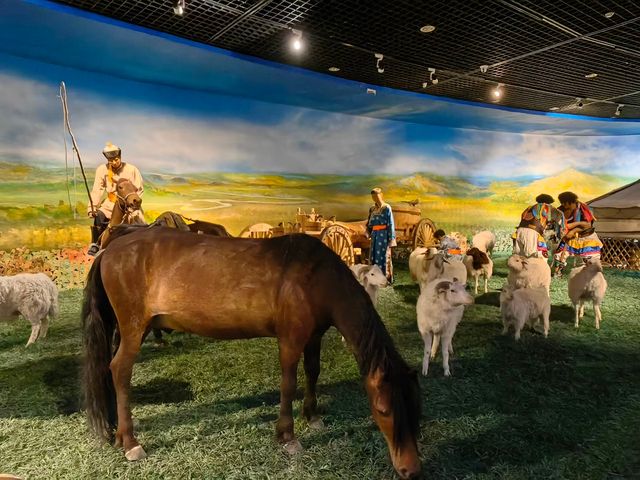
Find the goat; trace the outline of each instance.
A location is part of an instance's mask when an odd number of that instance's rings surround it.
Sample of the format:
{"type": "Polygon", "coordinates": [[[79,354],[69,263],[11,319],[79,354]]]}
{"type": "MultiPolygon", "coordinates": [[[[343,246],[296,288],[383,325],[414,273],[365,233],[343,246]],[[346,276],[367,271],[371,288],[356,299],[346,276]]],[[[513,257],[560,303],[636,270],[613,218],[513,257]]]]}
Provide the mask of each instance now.
{"type": "Polygon", "coordinates": [[[500,295],[500,306],[503,325],[502,335],[506,335],[511,324],[514,328],[516,341],[520,339],[520,332],[525,324],[534,325],[538,320],[542,319],[544,328],[544,333],[545,339],[548,335],[549,329],[549,320],[551,308],[550,298],[544,287],[528,288],[521,288],[515,289],[507,284],[503,289],[500,295]]]}
{"type": "Polygon", "coordinates": [[[596,329],[600,329],[600,322],[602,318],[600,307],[605,295],[607,288],[607,283],[604,277],[601,263],[599,258],[585,258],[585,265],[571,270],[568,282],[568,293],[575,310],[575,327],[579,328],[579,321],[584,315],[584,302],[591,300],[594,308],[596,329]]]}
{"type": "Polygon", "coordinates": [[[493,270],[493,263],[488,254],[476,247],[473,247],[468,250],[463,262],[467,270],[468,276],[475,278],[475,289],[474,291],[477,296],[478,292],[479,275],[483,275],[484,281],[484,292],[488,294],[488,280],[491,278],[493,270]]]}
{"type": "Polygon", "coordinates": [[[420,295],[416,305],[418,329],[424,342],[424,353],[422,367],[422,375],[427,376],[430,358],[435,358],[441,340],[442,338],[442,352],[444,375],[450,377],[449,354],[453,352],[452,341],[457,325],[462,319],[465,305],[474,304],[474,299],[465,289],[464,284],[440,279],[436,279],[425,286],[420,295]]]}
{"type": "Polygon", "coordinates": [[[33,344],[37,339],[46,337],[50,318],[56,317],[58,313],[58,290],[52,280],[46,275],[42,273],[23,273],[12,276],[0,277],[0,318],[7,319],[13,319],[21,314],[32,326],[31,334],[26,346],[33,344]]]}

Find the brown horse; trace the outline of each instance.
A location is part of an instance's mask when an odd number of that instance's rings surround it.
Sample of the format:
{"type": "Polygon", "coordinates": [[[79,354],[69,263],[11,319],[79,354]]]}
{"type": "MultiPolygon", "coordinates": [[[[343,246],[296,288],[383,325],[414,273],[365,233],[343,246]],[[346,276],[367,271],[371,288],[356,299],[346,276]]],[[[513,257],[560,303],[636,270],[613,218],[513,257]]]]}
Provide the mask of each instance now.
{"type": "Polygon", "coordinates": [[[138,193],[137,187],[129,180],[121,177],[116,184],[116,199],[108,226],[102,234],[100,238],[100,245],[101,249],[105,249],[109,242],[111,233],[114,227],[123,224],[144,224],[140,211],[142,200],[138,193]]]}
{"type": "Polygon", "coordinates": [[[280,413],[276,426],[277,438],[290,454],[302,448],[294,435],[292,405],[296,389],[296,368],[303,353],[306,382],[302,414],[312,426],[321,424],[317,409],[316,385],[320,367],[321,338],[329,327],[335,326],[350,345],[363,376],[373,418],[386,440],[394,467],[402,478],[413,478],[421,472],[417,444],[421,401],[416,374],[401,358],[368,295],[339,257],[317,239],[301,234],[265,239],[228,238],[194,234],[160,227],[146,228],[125,227],[114,231],[110,246],[95,261],[88,276],[83,307],[84,379],[87,412],[92,429],[105,438],[111,438],[115,427],[115,444],[123,447],[129,461],[144,458],[146,454],[134,436],[130,405],[130,384],[133,366],[143,340],[152,328],[168,328],[221,339],[277,337],[282,375],[280,413]]]}

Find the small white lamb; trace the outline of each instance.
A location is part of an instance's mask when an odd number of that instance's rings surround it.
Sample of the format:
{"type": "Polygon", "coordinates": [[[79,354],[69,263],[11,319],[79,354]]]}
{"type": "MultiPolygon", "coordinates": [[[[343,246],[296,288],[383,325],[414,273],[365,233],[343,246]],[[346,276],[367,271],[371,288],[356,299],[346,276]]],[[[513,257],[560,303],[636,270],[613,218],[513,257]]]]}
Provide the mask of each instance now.
{"type": "Polygon", "coordinates": [[[58,290],[52,280],[46,275],[42,273],[23,273],[17,275],[0,277],[0,319],[13,319],[20,315],[30,322],[32,327],[31,334],[26,346],[33,344],[37,339],[46,337],[49,319],[58,316],[58,290]]]}
{"type": "Polygon", "coordinates": [[[528,288],[523,288],[515,289],[508,285],[503,288],[500,297],[500,305],[503,327],[502,335],[507,335],[509,326],[513,326],[515,333],[515,339],[519,341],[522,328],[526,324],[532,326],[540,320],[542,320],[545,339],[548,335],[549,329],[549,320],[551,308],[550,298],[544,287],[528,288]]]}
{"type": "Polygon", "coordinates": [[[528,258],[518,255],[513,255],[508,258],[507,264],[509,271],[507,279],[507,284],[515,289],[520,288],[529,288],[544,287],[549,294],[551,281],[551,270],[545,258],[536,257],[528,258]]]}
{"type": "Polygon", "coordinates": [[[422,367],[422,373],[425,377],[428,373],[429,359],[435,358],[441,339],[443,344],[441,348],[443,361],[444,375],[450,377],[449,354],[453,352],[452,341],[457,325],[462,319],[465,305],[474,304],[474,298],[466,291],[463,283],[439,279],[436,279],[425,286],[420,295],[416,305],[418,329],[424,342],[424,353],[422,367]]]}
{"type": "Polygon", "coordinates": [[[468,250],[463,262],[466,267],[469,277],[475,278],[475,294],[478,295],[478,288],[479,278],[482,274],[484,278],[484,292],[488,294],[488,280],[491,278],[493,270],[493,263],[488,254],[476,247],[473,247],[468,250]]]}
{"type": "Polygon", "coordinates": [[[607,283],[603,274],[602,266],[599,258],[586,258],[585,265],[571,270],[568,282],[568,293],[575,310],[575,328],[579,327],[579,321],[584,315],[584,305],[586,301],[591,300],[594,308],[596,329],[600,329],[600,322],[602,318],[600,307],[605,295],[607,288],[607,283]]]}
{"type": "Polygon", "coordinates": [[[388,280],[378,265],[357,264],[350,267],[354,275],[358,281],[365,289],[369,295],[374,305],[376,307],[379,288],[388,286],[388,280]]]}
{"type": "Polygon", "coordinates": [[[490,231],[487,230],[476,233],[473,237],[472,240],[472,246],[486,253],[491,257],[496,242],[496,238],[494,233],[490,231]]]}

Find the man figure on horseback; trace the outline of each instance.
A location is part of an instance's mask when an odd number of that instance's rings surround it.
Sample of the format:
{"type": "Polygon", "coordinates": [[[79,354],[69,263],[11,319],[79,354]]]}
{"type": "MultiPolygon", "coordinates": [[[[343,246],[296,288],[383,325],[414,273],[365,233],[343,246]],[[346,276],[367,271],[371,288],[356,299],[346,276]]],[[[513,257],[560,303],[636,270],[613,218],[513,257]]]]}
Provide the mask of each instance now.
{"type": "MultiPolygon", "coordinates": [[[[88,209],[88,216],[94,218],[94,224],[91,228],[92,236],[92,243],[88,251],[88,255],[94,255],[100,250],[99,238],[108,225],[111,218],[114,205],[117,199],[116,186],[119,179],[127,179],[138,189],[137,193],[140,197],[143,192],[143,179],[137,167],[121,161],[121,149],[117,146],[108,141],[102,153],[107,160],[107,164],[101,164],[96,170],[94,184],[91,193],[91,198],[93,205],[89,204],[88,209]],[[105,190],[107,195],[103,200],[105,190]]],[[[143,220],[141,211],[138,210],[132,214],[138,216],[143,220]]]]}

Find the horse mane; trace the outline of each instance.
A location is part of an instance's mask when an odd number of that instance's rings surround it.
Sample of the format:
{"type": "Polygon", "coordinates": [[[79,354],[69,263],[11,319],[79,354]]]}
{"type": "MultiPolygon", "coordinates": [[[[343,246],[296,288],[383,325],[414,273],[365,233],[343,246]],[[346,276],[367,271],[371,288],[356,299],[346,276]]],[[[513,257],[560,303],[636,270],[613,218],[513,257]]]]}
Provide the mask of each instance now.
{"type": "Polygon", "coordinates": [[[400,446],[409,433],[416,439],[418,432],[421,413],[421,400],[416,372],[408,366],[396,349],[393,341],[367,293],[354,276],[348,266],[341,260],[339,256],[317,239],[304,234],[294,234],[268,240],[276,244],[282,242],[279,254],[284,259],[285,267],[302,264],[311,265],[311,278],[319,278],[323,272],[331,271],[333,285],[331,301],[331,309],[335,310],[342,303],[354,318],[348,324],[358,329],[357,340],[353,346],[361,375],[366,376],[377,370],[383,371],[383,379],[392,386],[391,404],[394,415],[394,444],[400,446]],[[353,311],[354,305],[358,310],[353,311]]]}
{"type": "Polygon", "coordinates": [[[370,300],[367,304],[367,310],[363,316],[363,322],[360,334],[354,347],[359,358],[359,364],[361,375],[367,375],[378,369],[384,373],[384,380],[390,383],[392,387],[391,403],[394,416],[394,445],[401,445],[404,438],[409,434],[416,439],[419,429],[419,422],[421,415],[421,399],[416,372],[408,366],[395,347],[394,343],[379,315],[370,300]]]}

